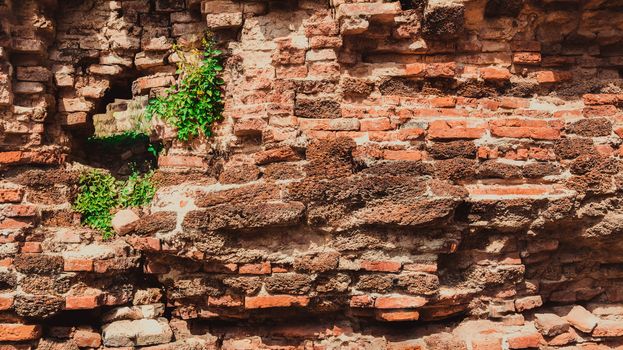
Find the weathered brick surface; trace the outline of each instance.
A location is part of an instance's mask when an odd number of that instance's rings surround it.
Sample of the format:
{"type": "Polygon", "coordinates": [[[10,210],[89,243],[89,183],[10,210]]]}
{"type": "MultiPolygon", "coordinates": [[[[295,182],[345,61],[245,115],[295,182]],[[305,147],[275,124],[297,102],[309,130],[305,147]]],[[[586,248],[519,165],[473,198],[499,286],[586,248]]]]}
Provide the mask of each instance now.
{"type": "Polygon", "coordinates": [[[231,1],[29,1],[0,1],[0,349],[113,348],[179,349],[350,348],[375,349],[509,349],[619,346],[623,340],[620,248],[623,114],[621,6],[602,0],[582,3],[503,1],[231,1]],[[73,164],[89,157],[81,147],[93,119],[114,98],[148,100],[176,82],[174,43],[192,43],[209,27],[225,53],[225,118],[215,126],[213,138],[184,145],[173,141],[176,131],[158,124],[158,134],[171,147],[158,158],[160,186],[155,201],[118,237],[102,242],[99,233],[79,226],[69,207],[78,181],[73,164]],[[391,322],[405,323],[398,333],[391,322]]]}

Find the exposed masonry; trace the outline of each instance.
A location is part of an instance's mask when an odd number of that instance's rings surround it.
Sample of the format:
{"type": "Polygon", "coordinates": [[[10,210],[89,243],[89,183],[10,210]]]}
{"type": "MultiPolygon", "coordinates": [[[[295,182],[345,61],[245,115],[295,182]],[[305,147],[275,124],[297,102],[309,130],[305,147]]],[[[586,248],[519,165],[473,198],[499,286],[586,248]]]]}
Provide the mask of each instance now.
{"type": "MultiPolygon", "coordinates": [[[[623,132],[623,3],[617,0],[333,1],[34,0],[0,1],[0,349],[371,349],[484,350],[542,348],[606,349],[623,347],[623,233],[621,147],[623,132]],[[152,205],[122,229],[126,234],[102,242],[101,234],[81,227],[70,206],[84,159],[95,162],[82,142],[93,132],[93,116],[160,93],[177,79],[172,44],[194,44],[206,28],[212,30],[225,54],[226,116],[208,143],[177,144],[173,130],[158,124],[158,133],[170,149],[159,157],[158,192],[152,205]]],[[[117,167],[104,153],[95,163],[117,167]]]]}

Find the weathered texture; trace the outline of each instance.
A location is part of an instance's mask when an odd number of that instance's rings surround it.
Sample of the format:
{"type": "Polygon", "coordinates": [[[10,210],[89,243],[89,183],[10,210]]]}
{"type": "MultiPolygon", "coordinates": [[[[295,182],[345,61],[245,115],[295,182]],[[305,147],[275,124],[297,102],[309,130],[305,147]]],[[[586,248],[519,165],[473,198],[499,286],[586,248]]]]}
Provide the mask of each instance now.
{"type": "MultiPolygon", "coordinates": [[[[622,202],[623,14],[620,1],[380,1],[372,0],[310,1],[91,0],[87,1],[0,1],[0,349],[273,349],[435,349],[619,348],[623,341],[623,215],[622,202]],[[127,129],[146,101],[177,81],[173,43],[195,43],[209,27],[224,53],[225,118],[214,127],[214,137],[185,145],[173,141],[174,130],[159,123],[155,134],[171,147],[158,159],[158,194],[150,207],[118,214],[114,224],[121,235],[103,242],[100,233],[79,226],[79,217],[71,212],[81,162],[122,170],[83,145],[94,126],[104,134],[127,129]]],[[[143,153],[133,148],[122,152],[122,160],[134,160],[143,153]]]]}

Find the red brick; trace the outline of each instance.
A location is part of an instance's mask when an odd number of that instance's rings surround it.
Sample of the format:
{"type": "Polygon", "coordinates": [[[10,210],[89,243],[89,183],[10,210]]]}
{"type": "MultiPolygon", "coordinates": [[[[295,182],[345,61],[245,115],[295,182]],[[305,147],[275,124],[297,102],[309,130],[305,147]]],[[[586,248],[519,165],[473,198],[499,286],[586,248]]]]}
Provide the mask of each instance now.
{"type": "Polygon", "coordinates": [[[22,189],[4,189],[0,188],[0,203],[14,203],[21,202],[22,198],[23,198],[24,192],[22,189]]]}
{"type": "Polygon", "coordinates": [[[94,107],[93,103],[83,98],[60,98],[58,105],[58,110],[61,112],[90,112],[94,107]]]}
{"type": "Polygon", "coordinates": [[[619,320],[599,320],[596,327],[592,330],[592,336],[597,337],[618,337],[623,336],[623,323],[619,320]]]}
{"type": "Polygon", "coordinates": [[[238,270],[239,274],[270,274],[271,272],[271,266],[270,262],[262,262],[264,263],[254,264],[249,264],[241,265],[238,270]]]}
{"type": "Polygon", "coordinates": [[[529,296],[521,298],[516,299],[515,302],[515,307],[518,312],[524,312],[522,311],[533,309],[542,306],[543,303],[540,295],[536,295],[538,296],[529,296]]]}
{"type": "Polygon", "coordinates": [[[11,151],[7,152],[0,152],[0,164],[14,164],[18,163],[22,160],[23,152],[17,151],[11,151]]]}
{"type": "Polygon", "coordinates": [[[423,76],[426,68],[426,64],[420,63],[413,63],[411,64],[406,64],[405,69],[405,74],[411,76],[423,76]]]}
{"type": "Polygon", "coordinates": [[[391,160],[396,160],[417,161],[422,160],[423,156],[421,151],[415,150],[384,150],[383,155],[384,159],[391,160]]]}
{"type": "Polygon", "coordinates": [[[493,111],[497,110],[500,106],[500,102],[496,100],[492,99],[484,98],[479,101],[479,106],[484,110],[493,111]]]}
{"type": "Polygon", "coordinates": [[[304,296],[280,295],[272,295],[266,296],[245,297],[245,309],[279,308],[280,307],[306,307],[309,303],[309,298],[304,296]]]}
{"type": "Polygon", "coordinates": [[[619,111],[617,107],[613,105],[600,105],[598,106],[589,106],[582,109],[582,115],[587,118],[598,117],[613,116],[618,115],[619,111]]]}
{"type": "Polygon", "coordinates": [[[583,307],[577,304],[566,316],[565,318],[572,326],[581,331],[586,333],[590,333],[596,326],[600,319],[598,318],[583,307]]]}
{"type": "Polygon", "coordinates": [[[623,94],[587,94],[583,95],[584,105],[611,105],[616,104],[623,101],[623,94]]]}
{"type": "Polygon", "coordinates": [[[89,259],[73,259],[69,258],[64,260],[64,271],[73,272],[88,272],[93,271],[94,266],[93,264],[93,260],[89,259]]]}
{"type": "Polygon", "coordinates": [[[267,127],[267,123],[264,119],[258,118],[245,118],[243,119],[239,119],[235,122],[234,127],[234,133],[236,136],[255,135],[261,135],[267,127]]]}
{"type": "Polygon", "coordinates": [[[68,310],[89,309],[93,309],[99,307],[101,303],[102,298],[102,294],[95,295],[71,296],[67,296],[65,302],[65,309],[68,310]]]}
{"type": "Polygon", "coordinates": [[[339,19],[346,17],[370,16],[379,19],[393,19],[394,16],[400,14],[401,10],[400,4],[396,2],[397,3],[344,3],[338,7],[337,15],[339,19]]]}
{"type": "Polygon", "coordinates": [[[170,75],[162,75],[160,76],[148,76],[139,78],[133,82],[132,87],[133,93],[138,94],[143,94],[149,91],[150,89],[160,87],[167,87],[175,84],[175,78],[170,75]]]}
{"type": "Polygon", "coordinates": [[[7,206],[2,210],[2,214],[9,217],[31,217],[36,216],[37,212],[36,210],[36,206],[30,205],[21,205],[11,205],[7,206]]]}
{"type": "Polygon", "coordinates": [[[21,248],[21,252],[24,253],[41,253],[42,251],[41,243],[39,242],[24,242],[24,243],[21,248]]]}
{"type": "Polygon", "coordinates": [[[364,261],[366,260],[360,262],[361,269],[369,271],[386,272],[396,272],[400,271],[402,265],[400,262],[388,261],[364,261]]]}
{"type": "Polygon", "coordinates": [[[509,70],[505,68],[487,67],[489,68],[480,68],[480,74],[481,78],[485,80],[492,80],[499,81],[510,80],[511,74],[509,70]]]}
{"type": "Polygon", "coordinates": [[[450,96],[447,96],[443,97],[436,97],[431,99],[430,103],[432,107],[439,108],[451,108],[456,106],[456,97],[450,96]]]}
{"type": "Polygon", "coordinates": [[[96,332],[87,330],[83,330],[79,329],[74,334],[73,339],[78,347],[84,347],[97,348],[101,345],[102,339],[100,334],[96,332]]]}
{"type": "Polygon", "coordinates": [[[473,338],[472,343],[472,350],[502,350],[502,338],[497,336],[491,335],[481,335],[479,334],[473,338]]]}
{"type": "Polygon", "coordinates": [[[512,334],[508,336],[507,340],[509,349],[516,349],[537,348],[545,342],[542,336],[538,331],[534,330],[522,330],[518,333],[512,334]]]}
{"type": "Polygon", "coordinates": [[[276,74],[278,78],[283,79],[289,79],[304,78],[308,75],[308,70],[307,66],[279,66],[276,70],[276,74]]]}
{"type": "Polygon", "coordinates": [[[425,69],[425,76],[431,78],[453,78],[456,73],[456,63],[452,62],[447,63],[436,63],[428,64],[425,69]]]}
{"type": "Polygon", "coordinates": [[[419,312],[414,310],[394,310],[390,311],[376,310],[375,312],[375,316],[378,320],[394,322],[397,321],[414,321],[419,319],[419,312]]]}
{"type": "Polygon", "coordinates": [[[88,114],[84,112],[77,112],[73,113],[70,113],[63,116],[61,122],[64,125],[70,127],[85,126],[88,122],[88,114]]]}
{"type": "Polygon", "coordinates": [[[328,62],[326,63],[314,63],[309,65],[308,72],[309,77],[317,78],[334,79],[339,79],[340,73],[340,65],[335,62],[328,62]]]}
{"type": "Polygon", "coordinates": [[[373,118],[371,119],[364,119],[360,120],[360,131],[384,131],[393,129],[389,119],[387,118],[373,118]]]}
{"type": "Polygon", "coordinates": [[[0,222],[0,229],[18,229],[27,228],[31,226],[31,224],[29,221],[22,219],[17,219],[7,218],[1,221],[0,222]]]}
{"type": "Polygon", "coordinates": [[[320,21],[307,22],[305,25],[305,35],[308,37],[312,37],[333,35],[337,35],[339,32],[339,28],[336,21],[332,18],[327,18],[320,21]]]}
{"type": "Polygon", "coordinates": [[[35,340],[41,337],[41,327],[38,325],[9,324],[0,324],[0,341],[22,341],[35,340]]]}
{"type": "Polygon", "coordinates": [[[153,237],[130,237],[126,239],[128,243],[130,243],[135,249],[149,251],[161,251],[161,243],[160,239],[153,237]]]}
{"type": "Polygon", "coordinates": [[[491,149],[487,147],[481,146],[480,148],[479,146],[477,153],[477,157],[480,159],[495,159],[499,157],[498,150],[496,149],[491,149]]]}
{"type": "Polygon", "coordinates": [[[331,36],[315,36],[310,38],[310,47],[314,49],[321,48],[336,48],[341,47],[343,42],[341,37],[331,36]]]}
{"type": "Polygon", "coordinates": [[[503,119],[501,120],[495,120],[490,122],[491,132],[493,136],[498,137],[521,138],[527,138],[547,140],[552,140],[560,138],[560,129],[562,128],[562,124],[558,121],[533,120],[519,119],[503,119]]]}
{"type": "Polygon", "coordinates": [[[371,296],[367,295],[356,295],[351,297],[350,302],[350,307],[357,308],[369,308],[373,307],[374,303],[374,299],[371,296]]]}
{"type": "Polygon", "coordinates": [[[502,97],[500,101],[500,107],[503,108],[511,109],[526,108],[529,106],[529,100],[524,98],[514,97],[502,97]]]}
{"type": "Polygon", "coordinates": [[[371,132],[367,132],[368,138],[370,141],[375,142],[381,142],[396,141],[398,140],[398,136],[396,132],[386,131],[369,131],[371,132]]]}
{"type": "Polygon", "coordinates": [[[435,129],[429,130],[428,134],[431,139],[477,139],[483,136],[485,129],[483,128],[449,128],[447,129],[435,129]]]}
{"type": "Polygon", "coordinates": [[[0,267],[12,267],[13,265],[13,258],[2,258],[4,259],[0,259],[0,267]]]}
{"type": "Polygon", "coordinates": [[[11,296],[4,296],[0,295],[0,311],[6,310],[10,309],[13,305],[14,298],[11,296]]]}
{"type": "Polygon", "coordinates": [[[425,130],[420,128],[403,128],[396,131],[396,136],[398,140],[403,141],[408,141],[415,140],[421,137],[425,134],[425,130]]]}
{"type": "Polygon", "coordinates": [[[421,307],[427,303],[427,301],[425,298],[416,296],[381,296],[376,298],[374,305],[375,308],[380,309],[396,309],[413,308],[417,308],[421,307]]]}
{"type": "Polygon", "coordinates": [[[511,185],[507,186],[501,185],[485,185],[477,187],[468,187],[468,191],[470,195],[496,195],[500,196],[513,195],[535,195],[556,194],[557,192],[553,187],[546,185],[515,186],[511,185]]]}
{"type": "Polygon", "coordinates": [[[329,119],[306,119],[308,118],[299,120],[299,128],[302,130],[330,130],[329,127],[329,119]]]}
{"type": "Polygon", "coordinates": [[[574,330],[573,328],[569,328],[567,332],[555,336],[549,340],[548,341],[548,345],[553,346],[562,346],[570,344],[576,342],[578,339],[578,335],[574,330]]]}
{"type": "Polygon", "coordinates": [[[573,76],[571,72],[561,71],[540,71],[536,73],[536,79],[539,84],[544,84],[555,83],[572,80],[573,76]]]}
{"type": "Polygon", "coordinates": [[[438,270],[437,263],[432,262],[430,263],[416,263],[406,264],[402,267],[406,271],[414,271],[421,272],[436,273],[438,270]]]}
{"type": "Polygon", "coordinates": [[[289,146],[286,146],[258,152],[254,155],[255,164],[262,165],[275,162],[294,161],[299,160],[300,156],[289,146]]]}
{"type": "Polygon", "coordinates": [[[541,54],[536,52],[516,52],[513,56],[513,63],[517,64],[532,65],[536,65],[540,64],[541,60],[541,54]]]}
{"type": "Polygon", "coordinates": [[[482,137],[485,132],[485,128],[479,127],[468,127],[466,121],[434,121],[429,124],[428,137],[432,139],[476,139],[482,137]]]}
{"type": "Polygon", "coordinates": [[[241,12],[242,10],[241,4],[228,1],[207,1],[201,2],[201,13],[206,14],[211,13],[215,14],[224,13],[230,13],[241,12]]]}

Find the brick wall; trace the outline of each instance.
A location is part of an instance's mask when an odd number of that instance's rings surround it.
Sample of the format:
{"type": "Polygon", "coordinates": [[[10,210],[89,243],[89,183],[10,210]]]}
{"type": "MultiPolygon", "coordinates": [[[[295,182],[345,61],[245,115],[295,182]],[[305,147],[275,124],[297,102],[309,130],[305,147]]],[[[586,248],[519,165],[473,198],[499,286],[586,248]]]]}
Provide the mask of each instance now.
{"type": "Polygon", "coordinates": [[[0,1],[0,349],[142,348],[147,349],[436,349],[617,348],[623,343],[621,184],[623,13],[617,1],[293,1],[0,1]],[[225,54],[225,118],[215,128],[215,137],[185,145],[173,140],[172,130],[159,130],[168,148],[158,160],[156,200],[119,237],[103,242],[100,233],[81,227],[70,206],[87,151],[80,145],[93,129],[92,118],[116,98],[128,99],[156,95],[176,80],[171,44],[196,42],[205,28],[213,31],[225,54]]]}

